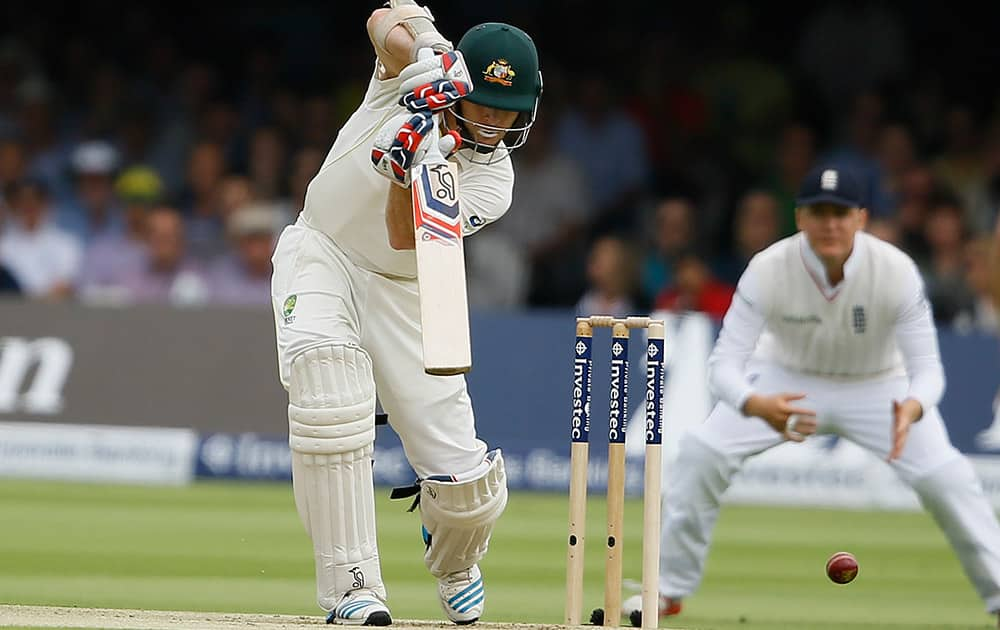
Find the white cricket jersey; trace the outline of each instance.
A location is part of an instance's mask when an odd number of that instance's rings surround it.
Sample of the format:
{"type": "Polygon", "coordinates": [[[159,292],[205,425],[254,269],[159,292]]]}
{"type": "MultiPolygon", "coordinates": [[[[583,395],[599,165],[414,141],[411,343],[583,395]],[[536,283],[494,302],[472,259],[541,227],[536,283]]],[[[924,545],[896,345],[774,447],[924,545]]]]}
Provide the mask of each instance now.
{"type": "MultiPolygon", "coordinates": [[[[395,250],[390,246],[385,221],[385,208],[390,182],[374,170],[371,160],[371,150],[377,131],[392,118],[407,110],[398,103],[399,77],[379,81],[377,74],[372,77],[363,102],[340,131],[321,168],[308,187],[301,219],[307,226],[325,233],[360,267],[384,275],[412,278],[416,276],[416,259],[414,250],[395,250]]],[[[471,163],[468,158],[471,149],[461,149],[453,159],[458,164],[463,232],[468,235],[502,216],[510,205],[514,177],[510,160],[506,159],[487,165],[471,163]]]]}
{"type": "Polygon", "coordinates": [[[908,397],[916,398],[926,410],[938,403],[943,392],[944,380],[934,325],[919,273],[911,258],[892,245],[861,231],[856,234],[853,249],[844,267],[844,278],[837,286],[830,286],[823,265],[811,248],[803,232],[777,242],[754,257],[743,274],[709,362],[711,387],[717,396],[739,410],[754,391],[744,372],[749,357],[776,363],[790,370],[837,379],[871,379],[907,373],[911,379],[908,397]]]}

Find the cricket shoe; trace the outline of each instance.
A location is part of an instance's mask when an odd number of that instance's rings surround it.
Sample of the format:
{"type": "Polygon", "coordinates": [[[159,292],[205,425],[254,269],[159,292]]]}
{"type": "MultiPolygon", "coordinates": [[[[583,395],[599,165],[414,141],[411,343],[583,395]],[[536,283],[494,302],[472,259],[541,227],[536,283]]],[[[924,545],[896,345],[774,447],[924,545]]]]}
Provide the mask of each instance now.
{"type": "Polygon", "coordinates": [[[474,565],[468,569],[449,574],[439,579],[438,588],[441,605],[445,613],[450,620],[459,625],[472,624],[480,618],[484,610],[485,594],[483,579],[478,565],[474,565]]]}
{"type": "Polygon", "coordinates": [[[346,593],[338,604],[329,614],[327,618],[326,624],[377,626],[389,626],[392,622],[389,611],[383,600],[371,589],[361,588],[346,593]]]}
{"type": "MultiPolygon", "coordinates": [[[[636,594],[625,600],[622,605],[622,613],[623,617],[633,622],[633,625],[641,625],[642,599],[640,594],[636,594]],[[639,619],[640,623],[636,624],[634,619],[639,619]]],[[[678,615],[682,609],[682,600],[678,598],[671,598],[663,595],[659,595],[658,600],[658,610],[660,619],[670,616],[678,615]]]]}

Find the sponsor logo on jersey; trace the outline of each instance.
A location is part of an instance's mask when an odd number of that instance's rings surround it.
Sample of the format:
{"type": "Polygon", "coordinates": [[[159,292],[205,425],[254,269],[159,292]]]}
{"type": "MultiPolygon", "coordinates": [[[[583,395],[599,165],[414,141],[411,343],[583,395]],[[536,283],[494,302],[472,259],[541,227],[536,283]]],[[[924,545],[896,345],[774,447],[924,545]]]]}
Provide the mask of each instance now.
{"type": "Polygon", "coordinates": [[[509,63],[506,59],[500,58],[492,61],[483,72],[483,77],[487,82],[496,83],[505,86],[511,86],[516,73],[509,63]]]}
{"type": "Polygon", "coordinates": [[[781,318],[783,322],[791,324],[818,324],[823,322],[820,317],[814,314],[805,315],[789,314],[783,314],[781,318]]]}
{"type": "Polygon", "coordinates": [[[854,332],[858,334],[864,333],[866,329],[866,315],[864,307],[859,305],[855,305],[852,310],[852,321],[854,332]]]}
{"type": "Polygon", "coordinates": [[[283,304],[282,311],[283,318],[286,325],[293,323],[295,321],[295,317],[293,314],[297,301],[297,294],[292,294],[286,298],[283,304]]]}

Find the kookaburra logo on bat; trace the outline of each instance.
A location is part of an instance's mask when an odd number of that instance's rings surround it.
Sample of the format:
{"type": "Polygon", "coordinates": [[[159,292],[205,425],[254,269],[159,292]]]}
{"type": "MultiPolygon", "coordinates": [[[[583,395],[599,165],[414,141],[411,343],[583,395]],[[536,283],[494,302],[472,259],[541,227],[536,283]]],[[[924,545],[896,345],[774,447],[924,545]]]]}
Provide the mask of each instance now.
{"type": "Polygon", "coordinates": [[[434,187],[434,194],[437,199],[449,203],[455,199],[456,193],[455,183],[453,174],[446,164],[439,164],[429,168],[435,175],[437,179],[436,185],[434,187]]]}

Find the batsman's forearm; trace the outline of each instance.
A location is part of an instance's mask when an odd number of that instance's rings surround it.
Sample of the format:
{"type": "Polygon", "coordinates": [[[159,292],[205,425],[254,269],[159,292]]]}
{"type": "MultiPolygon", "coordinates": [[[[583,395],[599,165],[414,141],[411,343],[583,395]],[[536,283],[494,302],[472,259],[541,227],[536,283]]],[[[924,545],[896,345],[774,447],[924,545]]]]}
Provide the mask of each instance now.
{"type": "Polygon", "coordinates": [[[395,185],[390,185],[385,211],[385,218],[390,247],[397,250],[410,250],[415,249],[415,236],[411,190],[395,185]]]}

